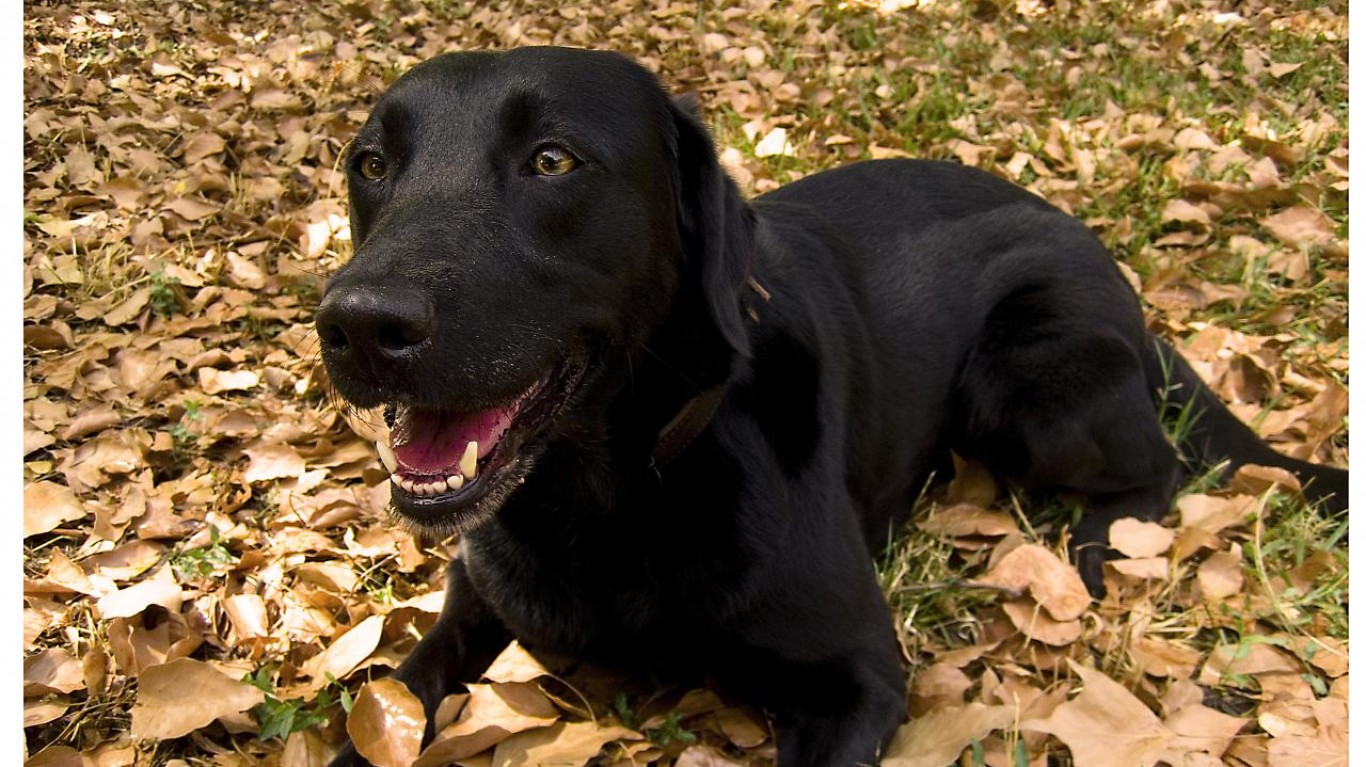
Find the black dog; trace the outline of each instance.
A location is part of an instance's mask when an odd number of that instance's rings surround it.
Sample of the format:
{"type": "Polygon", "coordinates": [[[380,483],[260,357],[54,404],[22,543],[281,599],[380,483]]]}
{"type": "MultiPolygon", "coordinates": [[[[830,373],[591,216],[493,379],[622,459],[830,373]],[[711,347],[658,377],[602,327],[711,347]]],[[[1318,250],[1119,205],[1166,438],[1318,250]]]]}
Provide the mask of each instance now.
{"type": "Polygon", "coordinates": [[[871,763],[905,714],[905,675],[871,562],[951,449],[1025,487],[1089,495],[1089,514],[1073,533],[1086,582],[1098,589],[1109,524],[1120,517],[1162,518],[1183,471],[1153,405],[1200,410],[1189,446],[1201,459],[1286,466],[1333,509],[1346,506],[1346,472],[1281,457],[1230,415],[1184,362],[1146,332],[1138,301],[1103,246],[1083,225],[1008,182],[953,163],[872,161],[813,176],[747,203],[718,165],[711,139],[689,107],[673,103],[651,74],[620,55],[553,48],[443,55],[404,75],[380,100],[347,157],[355,256],[330,282],[317,317],[325,362],[339,394],[358,407],[384,406],[394,436],[380,450],[393,475],[393,505],[416,529],[464,534],[440,620],[396,673],[428,707],[479,673],[509,638],[587,658],[674,673],[705,671],[775,716],[781,766],[871,763]]]}

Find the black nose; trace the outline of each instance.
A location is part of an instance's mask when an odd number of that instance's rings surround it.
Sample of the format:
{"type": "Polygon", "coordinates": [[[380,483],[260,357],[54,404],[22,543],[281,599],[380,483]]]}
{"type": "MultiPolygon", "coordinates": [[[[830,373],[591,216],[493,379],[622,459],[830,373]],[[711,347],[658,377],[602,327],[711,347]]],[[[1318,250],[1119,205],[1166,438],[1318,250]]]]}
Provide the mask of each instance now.
{"type": "Polygon", "coordinates": [[[413,356],[430,338],[434,323],[432,306],[422,292],[398,287],[370,285],[338,286],[327,292],[317,314],[316,325],[325,355],[331,361],[351,364],[357,373],[372,380],[383,379],[391,364],[413,356]]]}

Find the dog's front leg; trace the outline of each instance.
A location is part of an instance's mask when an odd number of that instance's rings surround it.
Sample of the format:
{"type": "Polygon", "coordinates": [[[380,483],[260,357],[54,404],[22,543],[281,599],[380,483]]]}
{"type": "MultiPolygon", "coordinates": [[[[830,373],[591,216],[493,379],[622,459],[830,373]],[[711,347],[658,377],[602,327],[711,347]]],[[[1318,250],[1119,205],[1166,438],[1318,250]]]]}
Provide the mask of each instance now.
{"type": "MultiPolygon", "coordinates": [[[[423,744],[430,742],[435,734],[434,717],[438,706],[447,694],[458,691],[463,683],[475,680],[510,641],[511,635],[472,586],[462,558],[455,558],[448,567],[446,595],[441,614],[392,677],[404,683],[422,703],[428,721],[423,744]]],[[[358,754],[349,741],[329,767],[366,767],[369,763],[358,754]]]]}
{"type": "MultiPolygon", "coordinates": [[[[780,589],[736,624],[742,646],[724,651],[722,682],[768,709],[773,714],[777,732],[778,767],[848,767],[877,764],[883,749],[906,716],[905,675],[885,602],[870,567],[850,559],[847,566],[827,568],[817,579],[800,582],[794,576],[790,588],[780,589]]],[[[803,559],[804,570],[818,569],[817,559],[803,559]]]]}

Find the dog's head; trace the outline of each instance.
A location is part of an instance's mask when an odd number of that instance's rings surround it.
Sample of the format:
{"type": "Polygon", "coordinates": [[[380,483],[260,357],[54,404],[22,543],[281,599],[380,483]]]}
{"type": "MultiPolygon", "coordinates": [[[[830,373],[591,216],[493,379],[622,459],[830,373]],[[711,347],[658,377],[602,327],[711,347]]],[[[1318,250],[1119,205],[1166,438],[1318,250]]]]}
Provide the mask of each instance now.
{"type": "Polygon", "coordinates": [[[607,382],[630,365],[670,318],[685,314],[730,355],[748,352],[739,302],[751,252],[749,211],[717,163],[711,140],[689,108],[674,104],[651,73],[616,53],[532,47],[513,51],[446,54],[415,67],[383,94],[346,155],[355,256],[330,280],[316,318],[324,361],[339,395],[359,408],[384,407],[393,439],[379,450],[394,478],[393,505],[414,523],[439,529],[465,529],[489,517],[511,494],[549,442],[563,436],[565,417],[586,397],[611,397],[607,382]]]}

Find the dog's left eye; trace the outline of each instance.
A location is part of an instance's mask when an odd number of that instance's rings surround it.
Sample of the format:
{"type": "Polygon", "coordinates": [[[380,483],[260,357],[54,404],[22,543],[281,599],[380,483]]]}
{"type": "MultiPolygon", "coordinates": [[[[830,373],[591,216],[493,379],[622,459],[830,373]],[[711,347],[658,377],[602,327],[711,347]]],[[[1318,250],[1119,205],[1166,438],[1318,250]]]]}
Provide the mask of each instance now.
{"type": "Polygon", "coordinates": [[[374,152],[367,152],[359,157],[357,165],[360,175],[373,182],[384,178],[388,171],[387,164],[383,157],[374,152]]]}
{"type": "Polygon", "coordinates": [[[531,168],[535,174],[545,176],[560,176],[568,173],[577,167],[579,161],[564,148],[554,145],[548,145],[538,149],[531,162],[531,168]]]}

